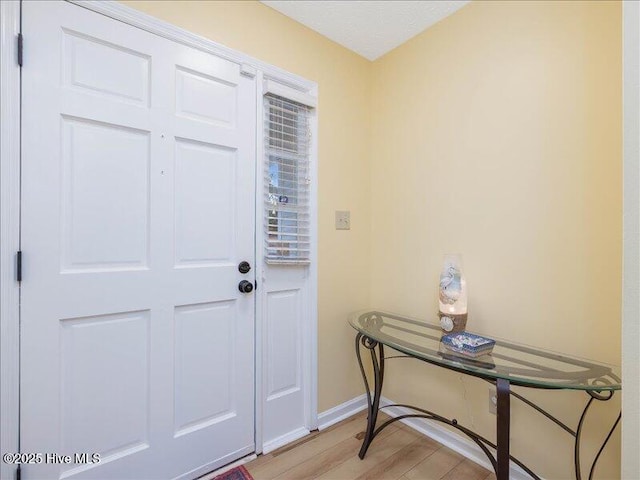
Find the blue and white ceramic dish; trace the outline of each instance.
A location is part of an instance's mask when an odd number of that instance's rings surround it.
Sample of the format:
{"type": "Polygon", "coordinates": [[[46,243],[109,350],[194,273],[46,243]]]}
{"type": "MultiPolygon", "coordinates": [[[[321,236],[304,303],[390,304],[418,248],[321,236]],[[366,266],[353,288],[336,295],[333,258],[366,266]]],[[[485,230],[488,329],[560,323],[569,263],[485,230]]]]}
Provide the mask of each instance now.
{"type": "Polygon", "coordinates": [[[495,344],[495,340],[470,333],[464,331],[455,333],[444,335],[441,340],[442,343],[448,350],[475,358],[479,356],[491,353],[495,344]]]}

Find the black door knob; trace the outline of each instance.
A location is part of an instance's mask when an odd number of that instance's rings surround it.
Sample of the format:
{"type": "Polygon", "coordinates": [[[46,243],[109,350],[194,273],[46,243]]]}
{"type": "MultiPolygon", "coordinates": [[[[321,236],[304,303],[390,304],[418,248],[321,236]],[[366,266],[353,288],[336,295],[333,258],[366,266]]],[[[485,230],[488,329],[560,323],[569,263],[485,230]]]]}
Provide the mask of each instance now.
{"type": "Polygon", "coordinates": [[[242,280],[239,284],[238,287],[240,292],[245,293],[250,293],[252,292],[254,287],[252,283],[246,280],[242,280]]]}
{"type": "Polygon", "coordinates": [[[251,269],[249,262],[245,261],[243,261],[239,263],[238,268],[239,272],[243,274],[244,274],[248,273],[251,269]]]}

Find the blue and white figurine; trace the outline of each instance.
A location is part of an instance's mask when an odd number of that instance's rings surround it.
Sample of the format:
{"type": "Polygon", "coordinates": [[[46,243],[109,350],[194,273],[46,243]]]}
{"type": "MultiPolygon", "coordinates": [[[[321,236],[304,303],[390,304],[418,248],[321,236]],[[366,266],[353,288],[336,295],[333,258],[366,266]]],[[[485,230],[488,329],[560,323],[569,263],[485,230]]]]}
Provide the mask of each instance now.
{"type": "Polygon", "coordinates": [[[467,291],[466,282],[461,270],[461,260],[459,255],[445,255],[443,269],[440,276],[439,295],[439,311],[440,323],[443,330],[448,333],[461,331],[465,330],[467,317],[467,291]]]}

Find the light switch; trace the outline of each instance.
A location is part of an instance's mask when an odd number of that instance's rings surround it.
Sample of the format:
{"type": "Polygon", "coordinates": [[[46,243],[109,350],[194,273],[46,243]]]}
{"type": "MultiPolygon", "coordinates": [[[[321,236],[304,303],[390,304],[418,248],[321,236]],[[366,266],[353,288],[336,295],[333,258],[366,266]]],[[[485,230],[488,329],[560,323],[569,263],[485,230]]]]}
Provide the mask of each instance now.
{"type": "Polygon", "coordinates": [[[335,226],[336,230],[350,230],[350,211],[335,211],[335,226]]]}

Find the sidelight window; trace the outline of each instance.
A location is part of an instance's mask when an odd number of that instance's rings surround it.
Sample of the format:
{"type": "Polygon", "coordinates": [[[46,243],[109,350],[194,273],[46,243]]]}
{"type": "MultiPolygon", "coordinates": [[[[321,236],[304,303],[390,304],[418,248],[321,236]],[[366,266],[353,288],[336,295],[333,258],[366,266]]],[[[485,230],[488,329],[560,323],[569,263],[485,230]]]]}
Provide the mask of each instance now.
{"type": "Polygon", "coordinates": [[[265,225],[265,258],[267,263],[302,264],[309,263],[310,255],[310,180],[309,176],[310,140],[310,107],[270,93],[264,96],[265,160],[264,177],[265,225]]]}

